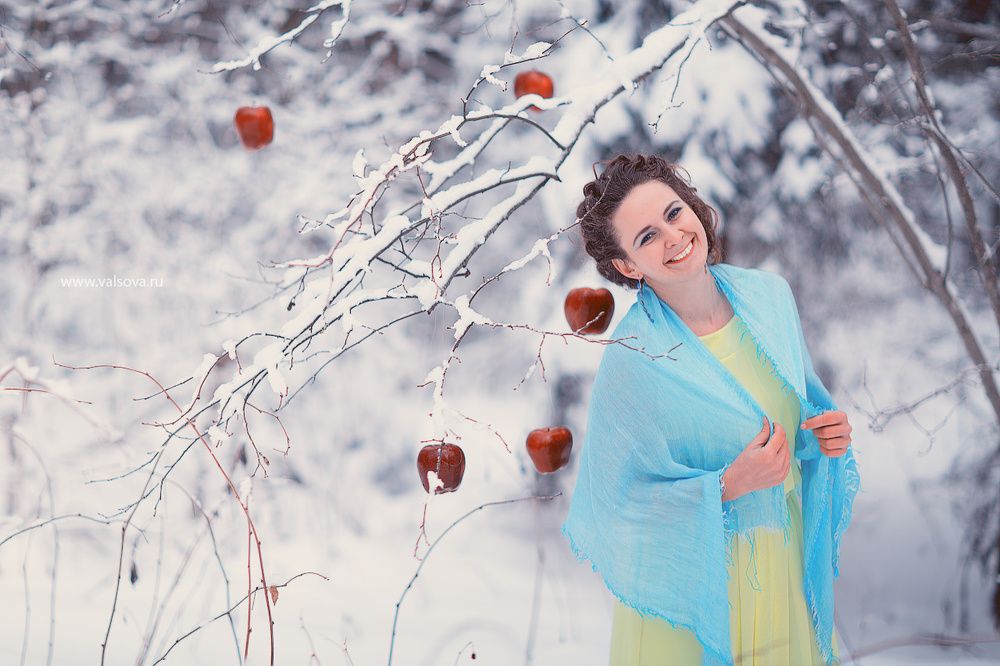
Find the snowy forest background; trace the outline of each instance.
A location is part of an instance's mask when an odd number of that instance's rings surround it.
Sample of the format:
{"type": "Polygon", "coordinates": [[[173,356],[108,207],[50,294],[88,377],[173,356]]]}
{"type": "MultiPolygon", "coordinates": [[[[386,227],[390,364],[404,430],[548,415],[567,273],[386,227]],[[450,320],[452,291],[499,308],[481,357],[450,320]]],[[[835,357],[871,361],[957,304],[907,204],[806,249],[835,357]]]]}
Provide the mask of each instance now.
{"type": "Polygon", "coordinates": [[[629,0],[414,1],[54,0],[0,5],[0,664],[459,664],[605,664],[612,602],[598,575],[573,557],[560,533],[576,466],[541,477],[524,450],[531,429],[566,424],[582,444],[589,386],[604,346],[596,338],[568,335],[562,300],[574,286],[611,287],[620,319],[635,295],[600,279],[582,244],[573,214],[594,162],[622,151],[654,152],[684,165],[701,194],[720,212],[727,262],[780,272],[793,287],[816,368],[851,421],[862,486],[844,543],[836,592],[841,651],[862,663],[976,663],[999,658],[1000,406],[993,378],[1000,355],[996,244],[1000,243],[1000,7],[986,0],[882,2],[644,2],[629,0]],[[424,442],[443,438],[463,446],[468,466],[459,491],[430,497],[421,487],[414,460],[424,442]],[[247,105],[268,105],[275,118],[275,141],[257,152],[239,145],[232,114],[247,105]],[[542,69],[556,81],[553,99],[514,98],[512,78],[524,69],[542,69]],[[162,286],[85,286],[78,278],[162,279],[162,286]]]}

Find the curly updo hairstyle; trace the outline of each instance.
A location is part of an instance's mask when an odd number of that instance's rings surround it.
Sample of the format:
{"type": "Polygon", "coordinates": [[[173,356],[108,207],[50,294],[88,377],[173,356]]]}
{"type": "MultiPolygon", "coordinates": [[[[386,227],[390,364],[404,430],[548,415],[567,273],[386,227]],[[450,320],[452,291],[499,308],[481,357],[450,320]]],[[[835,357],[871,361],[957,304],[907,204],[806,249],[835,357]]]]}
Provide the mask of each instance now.
{"type": "Polygon", "coordinates": [[[669,162],[655,155],[620,154],[613,158],[594,163],[595,180],[583,186],[584,199],[577,207],[576,215],[580,223],[586,251],[595,261],[600,274],[613,283],[637,289],[639,282],[623,275],[612,265],[612,259],[626,260],[627,256],[621,247],[611,220],[614,214],[633,187],[656,179],[670,186],[695,213],[705,229],[708,246],[708,263],[715,264],[721,262],[722,254],[715,232],[718,222],[718,213],[697,195],[697,189],[690,184],[690,176],[680,165],[669,162]],[[596,172],[596,164],[606,164],[600,176],[596,172]],[[681,170],[686,175],[683,179],[680,174],[681,170]]]}

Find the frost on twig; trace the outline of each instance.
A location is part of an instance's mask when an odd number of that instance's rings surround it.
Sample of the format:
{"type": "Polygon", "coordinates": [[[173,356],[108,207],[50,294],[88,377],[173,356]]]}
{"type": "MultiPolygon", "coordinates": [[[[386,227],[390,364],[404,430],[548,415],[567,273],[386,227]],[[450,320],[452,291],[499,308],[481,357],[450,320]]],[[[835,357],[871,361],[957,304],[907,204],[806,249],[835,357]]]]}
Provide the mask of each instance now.
{"type": "MultiPolygon", "coordinates": [[[[216,391],[216,425],[231,432],[230,418],[236,417],[264,378],[285,406],[331,361],[378,330],[420,311],[430,312],[443,303],[460,313],[454,334],[459,343],[471,326],[492,324],[489,318],[470,307],[473,296],[448,299],[448,289],[456,278],[467,273],[475,255],[503,225],[547,183],[560,178],[559,170],[600,108],[660,68],[675,66],[702,40],[707,27],[740,3],[732,1],[704,0],[648,36],[640,47],[603,67],[587,84],[554,99],[518,98],[496,110],[485,105],[450,117],[432,130],[423,130],[405,142],[380,164],[371,164],[358,149],[351,170],[359,188],[349,201],[308,231],[330,233],[330,248],[322,254],[273,264],[285,271],[285,283],[300,285],[300,291],[289,305],[292,317],[277,328],[279,337],[216,391]],[[518,122],[531,104],[561,113],[552,131],[544,130],[551,140],[549,153],[529,155],[519,163],[482,169],[466,178],[458,177],[464,167],[486,161],[487,148],[511,123],[518,122]],[[387,301],[411,301],[414,308],[408,314],[358,326],[355,309],[387,301]],[[318,351],[303,357],[303,350],[315,347],[320,336],[334,328],[340,335],[322,346],[322,355],[330,357],[315,370],[301,359],[321,357],[318,351]],[[397,183],[405,178],[419,182],[421,197],[407,201],[394,195],[397,183]],[[472,202],[489,202],[483,215],[468,219],[458,212],[472,202]],[[452,157],[437,158],[435,147],[444,139],[459,149],[452,157]],[[385,211],[376,208],[382,201],[389,202],[385,211]]],[[[549,56],[553,44],[537,41],[518,55],[508,52],[501,66],[484,68],[472,89],[507,65],[549,56]]],[[[532,242],[523,258],[507,264],[501,273],[518,270],[540,254],[550,260],[549,245],[563,230],[532,242]]],[[[438,418],[446,411],[441,403],[435,409],[438,418]]]]}
{"type": "Polygon", "coordinates": [[[329,49],[324,60],[328,59],[337,40],[341,35],[350,17],[351,0],[323,0],[305,10],[306,15],[298,25],[280,35],[261,39],[249,52],[245,57],[228,61],[218,62],[210,69],[210,73],[218,73],[237,69],[249,66],[255,71],[261,68],[260,58],[282,44],[290,44],[312,24],[317,21],[325,11],[335,6],[340,6],[342,10],[342,17],[332,22],[330,28],[330,36],[324,42],[324,47],[329,49]]]}

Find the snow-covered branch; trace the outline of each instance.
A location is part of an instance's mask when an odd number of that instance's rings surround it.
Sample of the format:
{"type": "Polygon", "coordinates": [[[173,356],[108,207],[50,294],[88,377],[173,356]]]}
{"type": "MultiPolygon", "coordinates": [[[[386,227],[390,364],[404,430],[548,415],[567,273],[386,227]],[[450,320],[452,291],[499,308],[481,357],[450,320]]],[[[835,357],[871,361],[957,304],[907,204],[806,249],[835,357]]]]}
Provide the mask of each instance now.
{"type": "Polygon", "coordinates": [[[318,20],[325,11],[336,6],[341,7],[342,17],[332,22],[330,26],[330,36],[324,42],[324,46],[329,50],[327,54],[328,58],[337,40],[341,35],[350,18],[351,0],[323,0],[305,10],[306,15],[298,25],[280,35],[261,39],[243,58],[227,61],[218,62],[211,68],[210,73],[218,73],[250,66],[255,70],[261,69],[260,58],[282,44],[290,44],[311,25],[318,20]]]}
{"type": "Polygon", "coordinates": [[[762,28],[768,16],[763,10],[749,6],[721,21],[748,49],[757,54],[785,83],[790,91],[801,103],[805,111],[822,129],[820,140],[828,136],[838,150],[833,156],[842,164],[865,198],[873,206],[872,215],[882,224],[922,284],[938,298],[953,321],[971,359],[980,370],[980,377],[997,419],[1000,423],[1000,394],[980,337],[972,327],[971,318],[953,283],[946,274],[947,248],[932,240],[916,222],[914,214],[890,179],[886,168],[874,158],[848,126],[835,106],[796,63],[791,47],[787,46],[762,28]]]}
{"type": "MultiPolygon", "coordinates": [[[[393,287],[382,289],[382,298],[401,298],[401,292],[418,299],[422,308],[431,312],[439,302],[457,307],[445,297],[454,278],[465,270],[475,254],[513,213],[531,199],[549,181],[559,179],[559,169],[600,108],[659,69],[688,53],[692,43],[703,39],[705,30],[741,2],[704,0],[651,34],[632,52],[604,66],[589,84],[548,100],[528,95],[498,109],[484,107],[451,117],[433,130],[425,130],[403,144],[386,162],[370,169],[356,161],[354,171],[362,186],[348,204],[323,220],[334,231],[335,241],[324,255],[284,262],[278,267],[305,272],[286,274],[286,281],[303,281],[304,291],[295,298],[296,315],[279,328],[284,339],[269,345],[267,368],[257,362],[243,369],[239,378],[277,374],[279,346],[288,368],[294,366],[291,356],[334,323],[346,319],[342,330],[350,331],[350,312],[362,302],[371,302],[379,290],[366,289],[363,300],[346,300],[374,270],[374,260],[400,245],[407,260],[393,262],[399,266],[393,287]],[[562,113],[551,134],[557,147],[548,156],[537,155],[503,169],[491,168],[468,180],[453,182],[463,167],[480,160],[487,146],[512,120],[526,113],[529,106],[562,113]],[[381,216],[373,235],[348,237],[366,215],[374,217],[374,206],[386,188],[409,171],[432,174],[422,200],[381,216]],[[442,219],[460,204],[483,197],[506,185],[514,185],[514,191],[493,204],[482,217],[464,224],[452,233],[444,233],[442,219]],[[461,149],[455,157],[442,161],[433,160],[433,143],[451,138],[461,149]],[[436,243],[433,256],[418,260],[418,246],[429,229],[436,243]],[[458,132],[485,120],[492,120],[473,139],[464,139],[458,132]],[[407,215],[419,207],[419,220],[407,215]],[[423,232],[416,239],[407,235],[419,230],[423,232]],[[325,267],[323,276],[314,271],[325,267]]],[[[235,382],[221,386],[214,397],[220,407],[216,420],[219,425],[234,416],[239,408],[233,403],[235,382]]],[[[539,42],[517,56],[509,54],[504,63],[524,61],[545,52],[548,45],[539,42]]],[[[496,71],[487,65],[483,72],[496,71]]],[[[242,399],[255,389],[252,385],[242,399]]]]}

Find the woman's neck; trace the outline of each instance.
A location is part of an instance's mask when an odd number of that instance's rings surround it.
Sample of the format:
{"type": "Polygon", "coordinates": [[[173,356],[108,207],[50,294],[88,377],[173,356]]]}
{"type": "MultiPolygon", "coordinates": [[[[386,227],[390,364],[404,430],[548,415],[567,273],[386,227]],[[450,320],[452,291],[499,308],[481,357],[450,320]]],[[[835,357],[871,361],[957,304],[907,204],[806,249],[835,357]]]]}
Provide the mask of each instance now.
{"type": "Polygon", "coordinates": [[[708,270],[697,273],[689,279],[667,283],[649,283],[650,288],[673,310],[696,335],[704,335],[719,329],[732,318],[734,312],[727,298],[719,291],[713,274],[708,270]]]}

